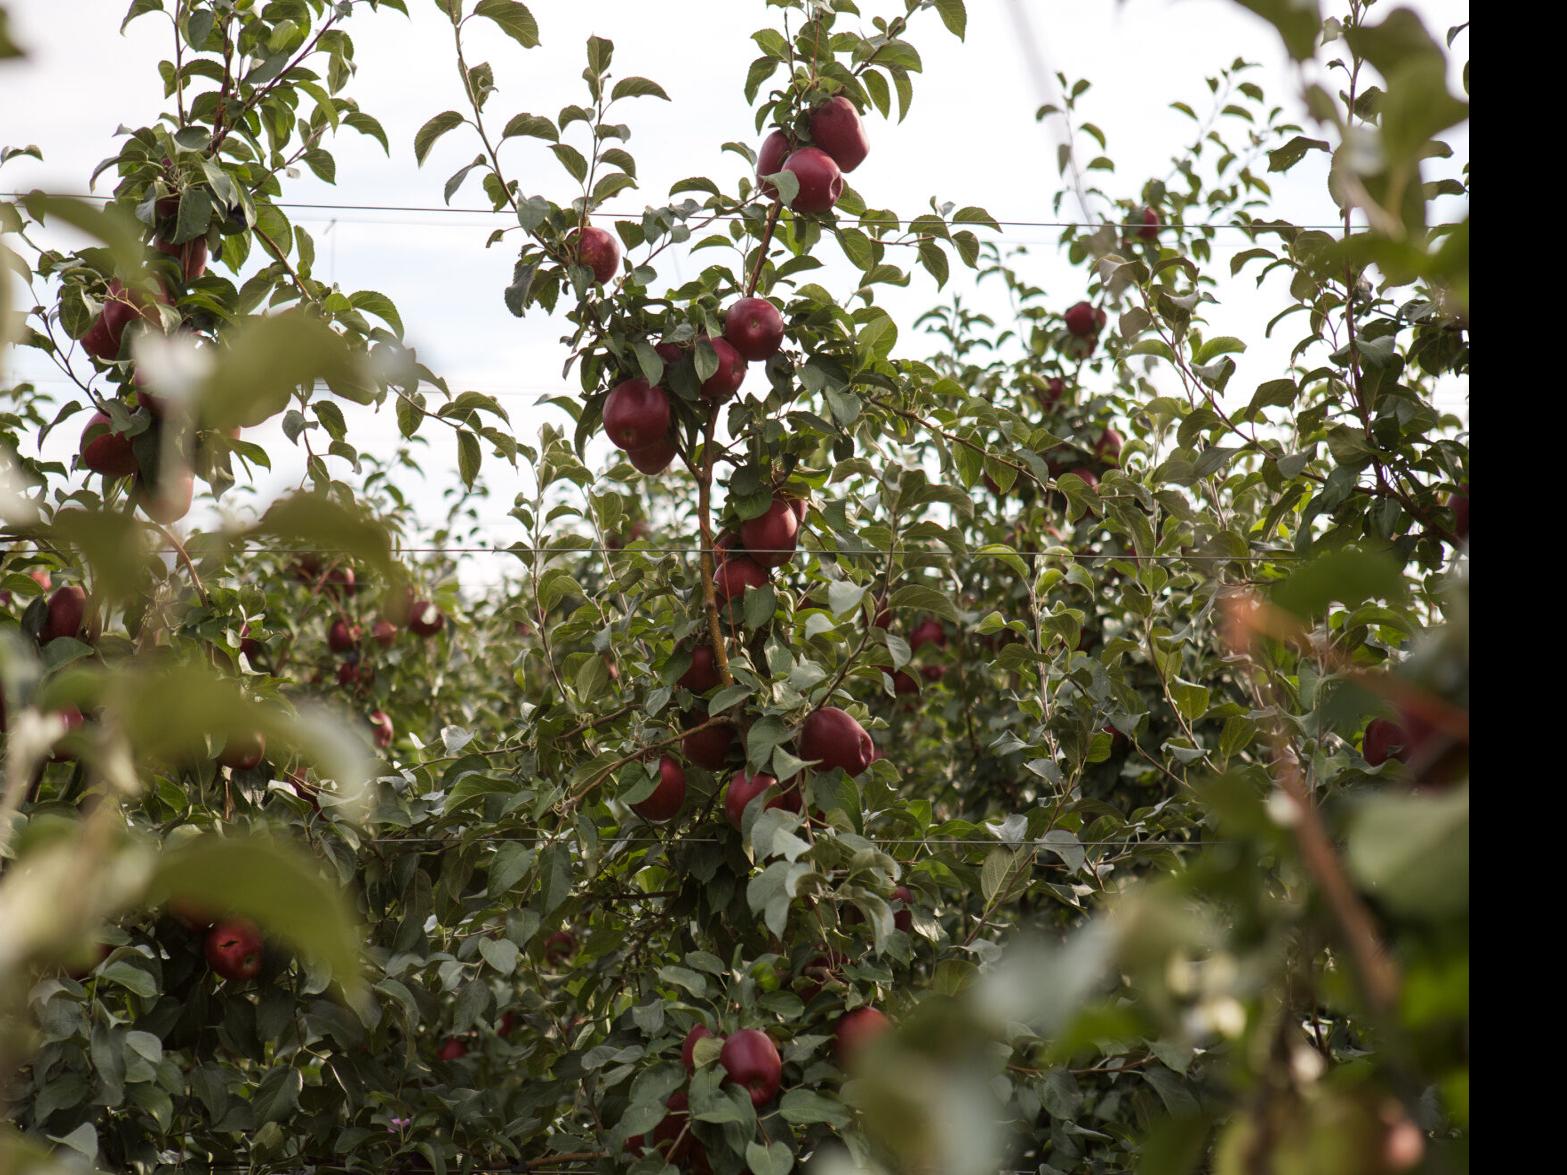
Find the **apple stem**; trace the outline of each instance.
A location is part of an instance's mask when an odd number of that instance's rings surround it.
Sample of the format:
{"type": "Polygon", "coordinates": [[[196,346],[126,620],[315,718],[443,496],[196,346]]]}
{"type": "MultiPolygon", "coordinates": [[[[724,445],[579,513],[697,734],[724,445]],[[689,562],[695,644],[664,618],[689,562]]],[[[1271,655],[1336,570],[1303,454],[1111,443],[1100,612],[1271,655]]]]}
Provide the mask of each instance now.
{"type": "Polygon", "coordinates": [[[781,202],[775,200],[770,207],[758,248],[756,259],[746,285],[744,293],[746,297],[752,297],[757,288],[781,211],[781,202]]]}

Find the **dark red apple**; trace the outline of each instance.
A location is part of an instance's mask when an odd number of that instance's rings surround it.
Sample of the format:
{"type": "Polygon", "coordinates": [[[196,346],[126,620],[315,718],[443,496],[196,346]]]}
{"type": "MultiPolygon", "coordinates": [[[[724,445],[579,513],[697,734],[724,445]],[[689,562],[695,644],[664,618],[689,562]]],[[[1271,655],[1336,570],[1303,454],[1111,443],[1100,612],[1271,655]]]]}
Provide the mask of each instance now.
{"type": "Polygon", "coordinates": [[[605,432],[613,444],[626,451],[640,449],[666,440],[670,432],[672,414],[668,395],[662,388],[651,385],[638,377],[618,383],[610,392],[603,405],[603,423],[605,432]]]}
{"type": "Polygon", "coordinates": [[[177,245],[157,237],[153,243],[157,250],[167,255],[174,257],[179,261],[184,279],[188,283],[200,278],[206,271],[208,259],[208,244],[205,236],[177,245]]]}
{"type": "Polygon", "coordinates": [[[758,1029],[741,1029],[727,1039],[720,1054],[719,1060],[727,1075],[726,1082],[740,1085],[748,1091],[754,1106],[764,1105],[776,1095],[780,1086],[782,1063],[775,1044],[766,1033],[758,1029]]]}
{"type": "MultiPolygon", "coordinates": [[[[139,316],[148,321],[156,321],[157,317],[143,295],[132,295],[118,279],[112,279],[109,284],[102,312],[80,342],[89,355],[104,362],[113,362],[119,358],[125,329],[139,316]]],[[[161,301],[168,302],[165,294],[160,296],[161,301]]]]}
{"type": "Polygon", "coordinates": [[[771,301],[757,297],[745,297],[732,304],[725,313],[723,337],[746,361],[764,362],[780,350],[784,337],[785,325],[781,314],[771,301]]]}
{"type": "Polygon", "coordinates": [[[789,505],[795,516],[797,524],[803,526],[809,503],[805,498],[788,494],[781,495],[789,505]]]}
{"type": "Polygon", "coordinates": [[[692,1027],[684,1039],[681,1052],[682,1062],[688,1073],[695,1073],[694,1050],[698,1041],[702,1039],[714,1036],[705,1024],[699,1023],[692,1027]]]}
{"type": "Polygon", "coordinates": [[[798,191],[790,206],[794,211],[808,213],[824,213],[832,209],[842,194],[844,183],[839,167],[825,151],[815,147],[807,147],[794,151],[785,162],[782,168],[795,175],[798,181],[798,191]]]}
{"type": "Polygon", "coordinates": [[[683,806],[686,794],[686,779],[684,770],[675,760],[664,755],[660,760],[659,769],[660,779],[652,794],[632,806],[632,810],[649,823],[660,823],[671,819],[678,814],[683,806]]]}
{"type": "Polygon", "coordinates": [[[262,963],[263,942],[259,930],[254,923],[246,919],[234,918],[218,922],[207,934],[204,946],[205,957],[211,969],[224,979],[238,981],[249,980],[259,973],[262,963]]]}
{"type": "Polygon", "coordinates": [[[433,637],[444,629],[446,622],[444,614],[433,602],[426,600],[418,600],[412,607],[408,623],[409,630],[419,637],[426,638],[433,637]]]}
{"type": "Polygon", "coordinates": [[[1136,234],[1141,240],[1150,241],[1157,239],[1160,226],[1160,219],[1156,210],[1146,205],[1141,214],[1141,225],[1137,230],[1136,234]]]}
{"type": "Polygon", "coordinates": [[[835,1050],[840,1066],[846,1068],[853,1063],[862,1050],[891,1027],[891,1023],[884,1014],[875,1008],[867,1005],[845,1013],[838,1021],[835,1031],[835,1050]]]}
{"type": "Polygon", "coordinates": [[[255,769],[263,760],[265,752],[265,736],[259,732],[252,733],[232,736],[227,740],[220,757],[220,764],[233,770],[246,771],[255,769]]]}
{"type": "Polygon", "coordinates": [[[919,694],[919,685],[915,678],[900,669],[892,674],[895,695],[901,696],[919,694]]]}
{"type": "Polygon", "coordinates": [[[1460,484],[1456,490],[1449,496],[1447,504],[1453,510],[1455,518],[1454,531],[1460,540],[1467,540],[1469,533],[1469,485],[1467,481],[1460,484]]]}
{"type": "Polygon", "coordinates": [[[775,128],[764,140],[758,154],[757,175],[761,191],[769,199],[777,199],[777,189],[771,184],[762,182],[763,177],[775,174],[784,170],[784,163],[793,149],[793,145],[784,131],[775,128]]]}
{"type": "Polygon", "coordinates": [[[656,475],[666,470],[676,454],[676,448],[673,440],[668,437],[645,446],[627,451],[627,456],[632,465],[645,475],[656,475]]]}
{"type": "MultiPolygon", "coordinates": [[[[743,814],[751,800],[775,787],[777,782],[773,776],[764,773],[750,774],[743,770],[735,772],[726,788],[724,799],[724,809],[727,820],[737,831],[741,828],[743,814]]],[[[776,800],[764,806],[769,807],[779,806],[776,800]]]]}
{"type": "Polygon", "coordinates": [[[1118,461],[1123,445],[1123,439],[1114,427],[1107,427],[1096,442],[1094,448],[1094,452],[1097,457],[1108,462],[1118,461]]]}
{"type": "Polygon", "coordinates": [[[84,589],[78,585],[66,585],[56,590],[49,598],[44,623],[40,631],[40,640],[45,643],[60,637],[82,638],[87,612],[87,597],[84,589]]]}
{"type": "Polygon", "coordinates": [[[715,403],[721,403],[732,397],[742,384],[746,373],[746,361],[739,351],[724,338],[705,338],[701,340],[711,346],[717,358],[718,365],[713,375],[701,384],[701,391],[704,397],[715,403]]]}
{"type": "Polygon", "coordinates": [[[551,933],[545,940],[543,946],[543,954],[546,962],[553,967],[561,967],[573,958],[577,950],[577,940],[570,931],[562,929],[551,933]]]}
{"type": "Polygon", "coordinates": [[[870,736],[852,716],[840,708],[829,706],[815,711],[806,718],[799,737],[800,758],[817,762],[819,770],[842,769],[850,775],[856,775],[864,771],[873,760],[875,746],[870,736]]]}
{"type": "Polygon", "coordinates": [[[894,908],[894,924],[897,929],[905,933],[913,933],[912,914],[913,893],[907,886],[899,885],[893,889],[890,903],[894,908]]]}
{"type": "Polygon", "coordinates": [[[515,1026],[517,1017],[515,1013],[509,1010],[502,1014],[496,1028],[496,1035],[502,1038],[509,1037],[515,1026]]]}
{"type": "Polygon", "coordinates": [[[853,172],[868,155],[869,143],[857,110],[848,98],[840,94],[832,97],[815,108],[810,117],[810,133],[814,144],[828,154],[843,173],[853,172]]]}
{"type": "Polygon", "coordinates": [[[258,658],[265,653],[265,646],[262,640],[252,634],[249,624],[242,625],[240,636],[240,651],[254,664],[258,658]]]}
{"type": "Polygon", "coordinates": [[[780,497],[775,497],[765,512],[740,524],[740,538],[750,558],[763,567],[779,567],[790,561],[797,545],[799,520],[789,501],[780,497]]]}
{"type": "Polygon", "coordinates": [[[371,631],[372,639],[383,648],[390,648],[395,641],[398,631],[398,626],[385,618],[378,618],[374,623],[371,631]]]}
{"type": "Polygon", "coordinates": [[[710,1171],[705,1152],[689,1128],[689,1098],[684,1091],[675,1091],[666,1100],[666,1106],[670,1111],[654,1129],[651,1135],[652,1145],[663,1155],[668,1163],[698,1174],[710,1171]]]}
{"type": "Polygon", "coordinates": [[[193,501],[194,489],[194,476],[191,470],[183,469],[162,478],[154,485],[149,485],[139,473],[136,479],[134,497],[139,507],[149,518],[166,525],[180,520],[188,513],[193,501]]]}
{"type": "Polygon", "coordinates": [[[356,648],[361,638],[362,633],[359,625],[350,623],[346,618],[339,618],[330,625],[328,635],[328,644],[331,651],[336,654],[345,654],[356,648]]]}
{"type": "Polygon", "coordinates": [[[596,280],[601,284],[611,282],[619,268],[621,251],[618,238],[607,230],[589,226],[572,235],[572,242],[579,262],[592,271],[596,280]]]}
{"type": "Polygon", "coordinates": [[[947,644],[947,636],[940,623],[934,617],[927,617],[912,630],[908,639],[909,648],[916,651],[926,645],[944,648],[947,644]]]}
{"type": "Polygon", "coordinates": [[[748,556],[738,556],[724,560],[715,574],[714,580],[717,597],[721,602],[743,595],[745,591],[765,585],[771,579],[768,570],[748,556]]]}
{"type": "Polygon", "coordinates": [[[1368,723],[1362,739],[1362,754],[1369,766],[1376,767],[1391,759],[1407,762],[1411,746],[1411,739],[1408,731],[1398,723],[1389,719],[1377,718],[1368,723]]]}
{"type": "Polygon", "coordinates": [[[81,436],[80,460],[82,465],[93,472],[112,477],[121,477],[134,474],[138,467],[130,439],[124,435],[112,431],[112,424],[109,415],[97,411],[89,420],[81,436]]]}
{"type": "Polygon", "coordinates": [[[1050,377],[1046,382],[1046,390],[1038,394],[1038,398],[1043,407],[1048,410],[1054,409],[1061,401],[1065,393],[1066,387],[1065,380],[1060,377],[1050,377]]]}
{"type": "Polygon", "coordinates": [[[390,746],[394,738],[394,727],[391,717],[379,709],[372,712],[369,716],[369,722],[372,729],[373,741],[377,747],[384,750],[390,746]]]}
{"type": "Polygon", "coordinates": [[[451,1062],[462,1058],[467,1055],[468,1047],[464,1041],[456,1037],[447,1037],[442,1042],[437,1051],[437,1059],[443,1062],[451,1062]]]}
{"type": "Polygon", "coordinates": [[[940,680],[944,677],[946,670],[945,666],[937,664],[923,665],[920,670],[921,675],[927,682],[935,682],[940,680]]]}
{"type": "Polygon", "coordinates": [[[1097,335],[1107,319],[1105,312],[1084,301],[1075,304],[1068,309],[1063,316],[1066,327],[1070,334],[1079,338],[1087,338],[1097,335]]]}
{"type": "Polygon", "coordinates": [[[356,595],[358,590],[356,573],[352,567],[337,564],[328,571],[323,582],[324,589],[335,598],[341,599],[356,595]]]}
{"type": "Polygon", "coordinates": [[[736,735],[735,728],[730,723],[721,723],[717,725],[693,731],[682,739],[682,752],[688,760],[710,770],[717,770],[723,767],[734,744],[736,735]]]}
{"type": "Polygon", "coordinates": [[[1099,478],[1092,470],[1085,468],[1075,468],[1064,471],[1065,473],[1075,476],[1091,489],[1097,488],[1099,484],[1099,478]]]}
{"type": "Polygon", "coordinates": [[[713,649],[710,645],[697,645],[691,650],[691,665],[677,680],[677,684],[695,693],[704,693],[718,685],[721,679],[713,649]]]}

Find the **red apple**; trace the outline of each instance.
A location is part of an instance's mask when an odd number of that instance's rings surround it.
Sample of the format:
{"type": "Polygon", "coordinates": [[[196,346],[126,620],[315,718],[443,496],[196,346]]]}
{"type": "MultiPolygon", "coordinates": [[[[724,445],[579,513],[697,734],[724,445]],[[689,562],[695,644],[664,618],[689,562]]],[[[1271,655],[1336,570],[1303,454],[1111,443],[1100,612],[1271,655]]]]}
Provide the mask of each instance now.
{"type": "Polygon", "coordinates": [[[919,693],[919,685],[915,678],[900,669],[892,674],[895,695],[901,696],[913,695],[919,693]]]}
{"type": "Polygon", "coordinates": [[[1097,335],[1107,319],[1105,312],[1084,301],[1075,304],[1068,309],[1063,316],[1066,327],[1070,334],[1079,338],[1087,338],[1097,335]]]}
{"type": "Polygon", "coordinates": [[[371,632],[372,637],[378,645],[384,648],[390,648],[395,641],[398,631],[397,625],[384,618],[379,618],[374,622],[371,632]]]}
{"type": "Polygon", "coordinates": [[[722,602],[744,594],[748,589],[761,587],[770,581],[770,574],[764,567],[748,556],[738,556],[724,560],[715,574],[714,580],[717,597],[722,602]]]}
{"type": "MultiPolygon", "coordinates": [[[[59,740],[65,740],[75,731],[84,726],[85,718],[81,710],[74,706],[66,706],[53,712],[62,721],[63,729],[59,736],[59,740]]],[[[77,757],[76,749],[68,743],[59,747],[57,739],[57,749],[51,753],[51,761],[58,762],[75,761],[77,757]]]]}
{"type": "Polygon", "coordinates": [[[1094,448],[1095,455],[1106,462],[1118,461],[1123,445],[1123,439],[1114,427],[1107,427],[1096,442],[1094,448]]]}
{"type": "Polygon", "coordinates": [[[894,907],[894,924],[897,929],[905,933],[912,933],[912,912],[910,908],[913,902],[913,893],[907,886],[899,885],[892,890],[891,903],[894,907]]]}
{"type": "Polygon", "coordinates": [[[328,646],[334,654],[345,654],[356,648],[360,641],[362,633],[359,625],[350,623],[347,619],[339,618],[330,625],[328,635],[328,646]]]}
{"type": "Polygon", "coordinates": [[[432,602],[427,600],[418,600],[412,607],[408,623],[409,630],[416,635],[425,638],[433,637],[445,628],[446,618],[439,608],[432,602]]]}
{"type": "Polygon", "coordinates": [[[1376,767],[1391,759],[1407,762],[1411,747],[1411,739],[1408,731],[1398,723],[1389,719],[1377,718],[1368,723],[1362,739],[1362,754],[1369,766],[1376,767]]]}
{"type": "Polygon", "coordinates": [[[437,1051],[437,1059],[443,1062],[451,1062],[462,1058],[467,1055],[468,1048],[465,1042],[456,1037],[447,1037],[442,1042],[437,1051]]]}
{"type": "Polygon", "coordinates": [[[508,1038],[515,1026],[516,1014],[509,1010],[502,1014],[496,1028],[496,1035],[502,1038],[508,1038]]]}
{"type": "Polygon", "coordinates": [[[237,981],[250,980],[261,970],[263,942],[259,930],[254,923],[246,919],[234,918],[218,922],[207,934],[204,946],[205,957],[211,969],[224,979],[237,981]]]}
{"type": "Polygon", "coordinates": [[[871,1006],[862,1006],[844,1014],[838,1021],[835,1031],[835,1050],[840,1066],[847,1068],[861,1052],[868,1045],[891,1027],[891,1023],[883,1013],[871,1006]]]}
{"type": "Polygon", "coordinates": [[[776,496],[764,513],[741,524],[740,537],[751,559],[764,567],[779,567],[790,561],[797,545],[799,519],[790,501],[776,496]]]}
{"type": "Polygon", "coordinates": [[[732,304],[725,313],[723,337],[745,360],[758,362],[766,360],[777,353],[782,345],[785,329],[782,315],[772,302],[760,297],[745,297],[732,304]]]}
{"type": "Polygon", "coordinates": [[[1075,468],[1064,471],[1065,473],[1075,476],[1081,480],[1088,488],[1093,489],[1097,488],[1099,484],[1099,478],[1092,470],[1085,468],[1075,468]]]}
{"type": "Polygon", "coordinates": [[[1469,533],[1469,483],[1465,480],[1448,498],[1447,505],[1453,510],[1455,518],[1454,530],[1459,540],[1467,540],[1469,533]]]}
{"type": "Polygon", "coordinates": [[[931,682],[939,681],[944,677],[946,670],[945,666],[937,664],[926,665],[921,667],[920,672],[922,676],[926,681],[931,682]]]}
{"type": "Polygon", "coordinates": [[[715,403],[721,403],[732,397],[742,384],[746,373],[746,362],[741,353],[723,337],[715,339],[704,337],[701,341],[712,347],[719,363],[713,375],[701,384],[701,391],[704,397],[715,403]]]}
{"type": "Polygon", "coordinates": [[[814,144],[828,154],[843,173],[851,172],[862,163],[868,154],[869,143],[857,110],[848,98],[840,94],[832,97],[815,108],[810,117],[810,133],[814,144]]]}
{"type": "Polygon", "coordinates": [[[134,495],[137,504],[149,518],[166,525],[180,520],[187,514],[193,502],[194,488],[194,474],[188,469],[183,469],[151,486],[139,473],[136,479],[134,495]]]}
{"type": "Polygon", "coordinates": [[[112,477],[121,477],[136,473],[138,467],[130,438],[112,431],[111,417],[102,412],[96,412],[87,423],[81,438],[80,459],[83,466],[93,472],[112,477]]]}
{"type": "Polygon", "coordinates": [[[758,154],[757,175],[761,191],[769,199],[777,199],[777,189],[771,184],[762,182],[763,177],[781,172],[793,146],[785,132],[776,128],[764,140],[758,154]]]}
{"type": "Polygon", "coordinates": [[[621,251],[618,238],[607,230],[589,226],[572,235],[571,239],[579,262],[591,270],[598,283],[608,283],[613,279],[619,268],[621,251]]]}
{"type": "Polygon", "coordinates": [[[689,1098],[684,1091],[675,1091],[666,1100],[666,1106],[670,1111],[654,1129],[651,1135],[652,1145],[663,1155],[668,1163],[699,1174],[710,1171],[705,1152],[689,1128],[689,1098]]]}
{"type": "Polygon", "coordinates": [[[356,573],[352,567],[336,565],[328,571],[323,582],[324,589],[334,597],[340,599],[356,595],[358,589],[356,573]]]}
{"type": "Polygon", "coordinates": [[[44,623],[40,632],[40,639],[44,644],[59,637],[79,638],[83,637],[87,610],[87,597],[84,589],[78,585],[66,585],[56,590],[49,598],[44,623]]]}
{"type": "Polygon", "coordinates": [[[240,650],[253,664],[265,651],[265,645],[261,640],[252,634],[248,623],[242,626],[240,637],[240,650]]]}
{"type": "Polygon", "coordinates": [[[259,731],[251,733],[231,736],[226,742],[219,760],[222,765],[233,770],[244,771],[253,770],[263,761],[265,750],[265,738],[259,731]]]}
{"type": "Polygon", "coordinates": [[[799,737],[800,758],[817,762],[819,770],[842,769],[850,775],[856,775],[864,771],[873,760],[875,746],[870,736],[852,716],[840,708],[829,706],[815,711],[806,718],[799,737]]]}
{"type": "Polygon", "coordinates": [[[681,1055],[683,1064],[688,1073],[694,1073],[695,1068],[694,1053],[695,1046],[699,1040],[714,1036],[705,1024],[699,1023],[690,1029],[683,1042],[681,1055]]]}
{"type": "Polygon", "coordinates": [[[652,794],[632,806],[632,810],[649,823],[660,823],[671,819],[678,814],[684,803],[686,792],[686,779],[684,770],[675,760],[664,755],[660,760],[659,769],[660,779],[652,794]]]}
{"type": "Polygon", "coordinates": [[[1054,409],[1062,399],[1066,389],[1065,380],[1060,377],[1050,377],[1046,382],[1046,390],[1041,393],[1037,393],[1037,397],[1044,408],[1048,410],[1054,409]]]}
{"type": "Polygon", "coordinates": [[[781,495],[788,504],[795,516],[797,524],[803,526],[808,509],[808,502],[805,498],[788,494],[781,495]]]}
{"type": "Polygon", "coordinates": [[[372,729],[373,741],[377,747],[384,750],[390,746],[394,738],[394,727],[391,717],[379,709],[372,712],[369,717],[369,722],[372,729]]]}
{"type": "MultiPolygon", "coordinates": [[[[144,295],[132,295],[118,279],[113,279],[109,283],[103,310],[80,342],[90,356],[105,362],[115,362],[119,357],[126,327],[139,316],[148,321],[157,321],[144,295]]],[[[160,296],[161,301],[168,302],[165,294],[160,296]]]]}
{"type": "Polygon", "coordinates": [[[672,414],[668,395],[662,388],[651,385],[638,377],[618,383],[610,392],[603,405],[603,424],[605,433],[615,446],[628,451],[642,448],[665,441],[670,432],[672,414]]]}
{"type": "Polygon", "coordinates": [[[908,643],[911,650],[917,650],[927,645],[943,648],[947,646],[947,636],[940,623],[935,618],[927,617],[916,626],[909,635],[908,643]]]}
{"type": "Polygon", "coordinates": [[[553,967],[561,967],[573,958],[577,950],[577,941],[570,931],[562,929],[551,933],[543,943],[543,953],[546,963],[553,967]]]}
{"type": "Polygon", "coordinates": [[[710,770],[718,770],[724,766],[736,737],[735,727],[728,723],[721,723],[717,725],[693,731],[682,739],[682,752],[688,760],[710,770]]]}
{"type": "Polygon", "coordinates": [[[177,245],[157,237],[153,243],[157,250],[179,260],[184,280],[189,283],[203,276],[206,271],[208,259],[208,244],[205,236],[177,245]]]}
{"type": "Polygon", "coordinates": [[[695,693],[704,693],[718,685],[721,679],[717,666],[713,648],[709,645],[697,645],[691,650],[691,665],[677,680],[677,684],[695,693]]]}
{"type": "MultiPolygon", "coordinates": [[[[741,829],[743,813],[752,799],[775,788],[778,784],[774,777],[766,773],[749,774],[743,770],[735,772],[726,788],[724,799],[724,807],[727,820],[737,830],[741,829]]],[[[783,795],[774,796],[764,807],[799,811],[800,797],[798,788],[791,788],[789,795],[793,797],[792,805],[789,798],[783,795]]]]}
{"type": "Polygon", "coordinates": [[[783,168],[795,175],[798,181],[798,191],[790,206],[794,211],[808,213],[824,213],[832,209],[842,194],[844,183],[838,166],[826,152],[816,147],[805,147],[793,152],[784,163],[783,168]]]}
{"type": "Polygon", "coordinates": [[[632,465],[645,475],[656,475],[666,470],[676,454],[676,449],[673,439],[667,438],[629,451],[627,456],[632,465]]]}
{"type": "Polygon", "coordinates": [[[1141,225],[1137,230],[1136,234],[1141,240],[1150,241],[1157,239],[1160,226],[1160,217],[1154,208],[1145,206],[1141,214],[1141,225]]]}
{"type": "Polygon", "coordinates": [[[771,1100],[777,1093],[781,1083],[782,1062],[774,1042],[760,1029],[741,1029],[727,1039],[720,1054],[720,1063],[727,1073],[726,1082],[740,1085],[748,1091],[754,1106],[760,1106],[771,1100]]]}

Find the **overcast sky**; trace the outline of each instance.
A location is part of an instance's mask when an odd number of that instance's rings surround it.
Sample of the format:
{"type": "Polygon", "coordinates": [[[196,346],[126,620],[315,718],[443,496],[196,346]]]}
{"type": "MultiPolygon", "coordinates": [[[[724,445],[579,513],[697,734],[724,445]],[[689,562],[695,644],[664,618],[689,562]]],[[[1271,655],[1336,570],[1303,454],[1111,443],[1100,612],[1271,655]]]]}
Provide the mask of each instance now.
{"type": "MultiPolygon", "coordinates": [[[[926,63],[906,122],[868,119],[872,154],[851,179],[869,204],[913,217],[933,199],[983,206],[999,220],[1049,221],[1058,187],[1054,131],[1033,119],[1051,81],[1031,69],[1016,9],[1024,8],[1038,57],[1049,69],[1094,82],[1084,112],[1106,131],[1117,172],[1097,179],[1114,194],[1133,195],[1148,176],[1163,176],[1193,125],[1168,105],[1182,99],[1205,111],[1204,77],[1241,56],[1262,66],[1251,77],[1275,100],[1299,108],[1276,34],[1230,0],[970,0],[967,42],[949,36],[933,12],[919,15],[911,34],[926,63]]],[[[551,113],[582,98],[583,43],[592,32],[615,40],[614,73],[647,75],[664,85],[673,102],[639,99],[623,106],[642,185],[612,201],[629,212],[665,200],[669,184],[688,175],[737,176],[743,165],[721,143],[756,138],[741,88],[756,51],[749,34],[779,18],[759,0],[536,0],[543,47],[528,51],[473,21],[467,57],[493,64],[499,89],[486,112],[499,123],[517,111],[551,113]]],[[[542,417],[533,400],[562,386],[561,320],[512,318],[500,300],[515,256],[510,246],[484,247],[495,217],[438,212],[298,211],[319,244],[317,274],[350,289],[379,289],[394,298],[421,358],[459,390],[476,388],[502,397],[519,436],[532,438],[542,417]]],[[[113,152],[116,127],[148,123],[163,106],[155,62],[169,51],[168,20],[145,15],[119,35],[127,0],[9,0],[14,36],[32,52],[28,62],[0,67],[0,144],[37,143],[46,161],[14,161],[0,175],[0,189],[83,192],[92,167],[113,152]]],[[[317,203],[436,206],[447,177],[477,152],[462,128],[445,137],[420,170],[412,159],[412,134],[431,114],[461,106],[448,24],[430,0],[410,0],[413,17],[364,11],[348,22],[360,70],[347,91],[386,126],[393,152],[350,132],[328,144],[339,161],[335,188],[305,172],[286,183],[287,199],[317,203]]],[[[1260,343],[1263,325],[1282,303],[1257,296],[1250,277],[1221,289],[1210,332],[1256,340],[1231,386],[1246,395],[1284,362],[1280,349],[1260,343]]],[[[1303,223],[1331,223],[1336,217],[1314,158],[1275,184],[1277,215],[1303,223]]],[[[1084,276],[1053,255],[1054,229],[1020,229],[1007,240],[1034,244],[1028,275],[1067,304],[1083,295],[1084,276]]],[[[900,355],[926,355],[934,346],[912,331],[913,317],[941,296],[921,272],[907,289],[878,296],[901,324],[900,355]]],[[[568,201],[575,187],[552,159],[525,140],[511,166],[524,188],[568,201]]],[[[1413,5],[1436,37],[1469,18],[1467,2],[1423,0],[1413,5]]],[[[425,462],[431,501],[456,478],[453,446],[442,434],[425,462]]],[[[354,442],[385,451],[395,432],[389,408],[377,419],[354,419],[354,442]]],[[[284,438],[262,436],[279,468],[266,487],[292,485],[300,471],[284,438]]],[[[498,492],[486,513],[499,519],[522,483],[486,460],[498,492]]],[[[48,371],[25,352],[12,357],[8,378],[48,371]]],[[[493,539],[514,542],[521,527],[501,518],[493,539]]],[[[475,185],[452,202],[467,209],[483,203],[475,185]]],[[[843,269],[831,269],[829,289],[852,290],[843,269]]],[[[956,264],[951,291],[975,297],[956,264]]],[[[1452,138],[1459,163],[1468,159],[1467,132],[1452,138]]],[[[868,15],[903,5],[865,0],[868,15]]],[[[1218,251],[1246,246],[1237,232],[1218,251]]]]}

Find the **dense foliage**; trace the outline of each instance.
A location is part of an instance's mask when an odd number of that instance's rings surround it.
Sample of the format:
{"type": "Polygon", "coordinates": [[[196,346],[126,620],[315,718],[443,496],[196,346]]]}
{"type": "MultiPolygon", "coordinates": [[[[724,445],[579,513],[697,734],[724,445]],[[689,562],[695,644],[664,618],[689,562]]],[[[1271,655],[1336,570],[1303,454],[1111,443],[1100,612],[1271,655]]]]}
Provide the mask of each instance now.
{"type": "Polygon", "coordinates": [[[0,416],[5,774],[0,809],[0,1089],[13,1114],[0,1169],[85,1159],[115,1169],[665,1169],[782,1175],[797,1163],[888,1171],[1355,1173],[1468,1170],[1468,433],[1436,400],[1468,392],[1467,166],[1438,171],[1468,104],[1448,89],[1448,52],[1410,12],[1357,0],[1324,21],[1315,4],[1255,2],[1297,61],[1312,126],[1295,125],[1244,60],[1215,75],[1165,179],[1119,176],[1085,81],[1062,80],[1059,216],[1079,286],[1044,290],[983,208],[870,209],[851,186],[914,99],[922,39],[966,33],[962,0],[770,0],[745,90],[758,133],[737,186],[694,176],[634,220],[600,212],[636,185],[636,105],[668,98],[656,80],[617,74],[610,39],[589,40],[580,95],[538,95],[558,116],[496,110],[495,79],[541,45],[535,16],[517,0],[443,0],[468,107],[434,114],[412,144],[420,163],[441,136],[469,136],[478,154],[443,190],[477,181],[518,253],[507,308],[560,318],[581,396],[553,401],[575,425],[521,438],[494,399],[451,392],[407,350],[391,299],[317,280],[312,237],[286,215],[283,180],[296,163],[331,181],[335,134],[387,135],[353,99],[353,25],[405,7],[397,0],[135,0],[126,18],[170,21],[166,116],[121,138],[104,207],[36,192],[0,207],[13,283],[0,290],[5,338],[51,359],[77,390],[62,399],[13,383],[0,416]],[[526,462],[535,477],[504,592],[465,590],[486,461],[526,462]],[[305,459],[301,489],[240,523],[183,526],[197,482],[218,497],[276,458],[243,431],[276,419],[305,459]],[[1268,179],[1328,151],[1339,233],[1272,219],[1268,179]],[[453,456],[468,494],[434,535],[419,532],[400,480],[430,453],[453,456]],[[964,271],[1009,293],[1005,322],[950,294],[915,323],[895,323],[877,291],[927,280],[944,292],[964,271]],[[1265,340],[1226,335],[1224,298],[1247,276],[1278,307],[1265,340]],[[394,410],[405,445],[385,456],[354,448],[352,412],[394,410]],[[477,21],[508,33],[519,60],[471,62],[463,35],[477,21]],[[1247,343],[1287,357],[1249,396],[1230,384],[1247,343]],[[72,467],[40,455],[51,431],[86,425],[72,467]],[[703,263],[679,286],[659,270],[672,249],[703,263]],[[59,223],[97,242],[69,253],[42,243],[59,223]]]}

